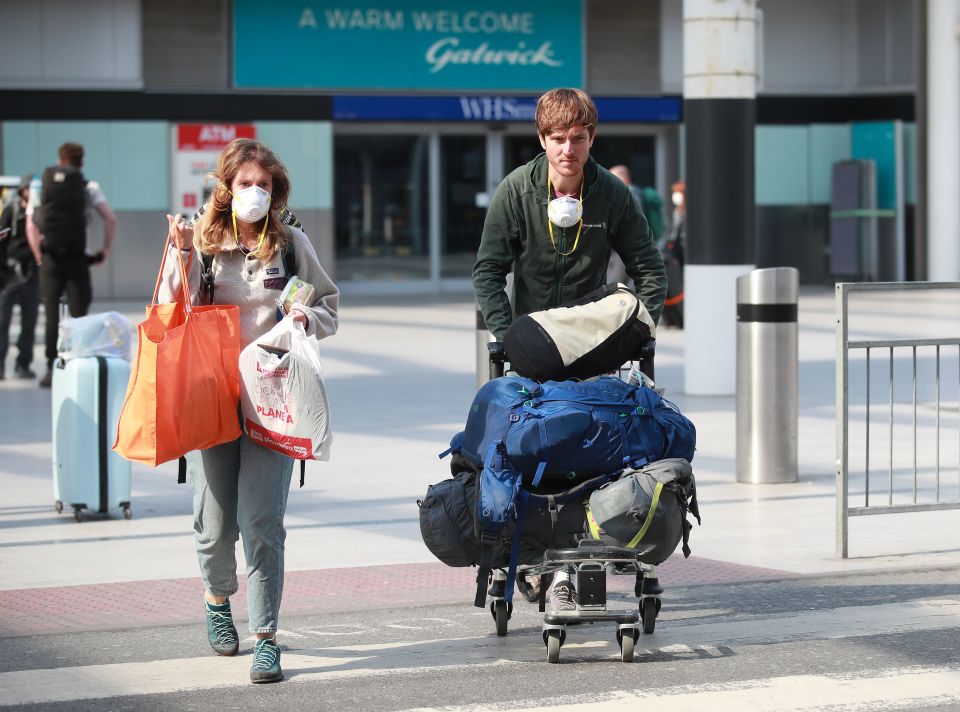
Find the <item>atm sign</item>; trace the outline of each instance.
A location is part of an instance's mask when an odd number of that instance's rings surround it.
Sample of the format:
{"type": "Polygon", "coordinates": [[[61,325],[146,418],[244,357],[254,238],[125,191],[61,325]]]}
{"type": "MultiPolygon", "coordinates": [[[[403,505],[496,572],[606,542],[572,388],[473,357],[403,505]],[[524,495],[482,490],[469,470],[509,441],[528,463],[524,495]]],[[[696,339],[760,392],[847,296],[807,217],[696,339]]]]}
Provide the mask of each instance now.
{"type": "Polygon", "coordinates": [[[178,149],[183,150],[203,151],[214,150],[219,151],[236,138],[256,138],[255,124],[178,124],[178,149]]]}

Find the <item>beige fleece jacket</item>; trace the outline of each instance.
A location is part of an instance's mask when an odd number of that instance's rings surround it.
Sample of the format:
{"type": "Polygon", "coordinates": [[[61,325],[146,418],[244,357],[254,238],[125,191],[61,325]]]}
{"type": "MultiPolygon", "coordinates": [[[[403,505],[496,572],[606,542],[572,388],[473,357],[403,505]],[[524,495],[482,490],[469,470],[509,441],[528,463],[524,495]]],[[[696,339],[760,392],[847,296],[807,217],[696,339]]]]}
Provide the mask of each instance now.
{"type": "MultiPolygon", "coordinates": [[[[214,280],[214,302],[218,304],[232,304],[240,307],[240,347],[244,347],[270,330],[277,322],[277,308],[276,301],[292,275],[285,274],[282,257],[279,252],[267,263],[251,255],[245,255],[237,246],[215,255],[212,265],[214,280]]],[[[305,305],[309,323],[306,331],[320,339],[335,334],[338,326],[339,291],[320,264],[316,252],[304,232],[296,228],[288,227],[296,259],[296,274],[316,289],[312,303],[305,305]]],[[[170,246],[158,295],[158,302],[170,303],[180,291],[180,279],[175,248],[170,246]]],[[[198,292],[201,276],[200,260],[194,255],[188,271],[189,292],[192,304],[198,304],[198,292]]],[[[185,250],[182,254],[186,263],[191,251],[185,250]]]]}

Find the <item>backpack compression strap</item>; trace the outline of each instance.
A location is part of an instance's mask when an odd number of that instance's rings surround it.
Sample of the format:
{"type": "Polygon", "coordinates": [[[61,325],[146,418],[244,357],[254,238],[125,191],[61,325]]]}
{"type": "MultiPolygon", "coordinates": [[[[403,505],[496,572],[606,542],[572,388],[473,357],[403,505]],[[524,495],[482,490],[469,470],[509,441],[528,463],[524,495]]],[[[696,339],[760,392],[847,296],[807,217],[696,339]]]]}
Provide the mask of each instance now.
{"type": "Polygon", "coordinates": [[[522,540],[522,534],[528,503],[528,494],[526,490],[521,488],[518,495],[519,502],[516,507],[516,524],[513,536],[504,595],[504,599],[509,605],[512,601],[515,584],[518,563],[522,540]]]}

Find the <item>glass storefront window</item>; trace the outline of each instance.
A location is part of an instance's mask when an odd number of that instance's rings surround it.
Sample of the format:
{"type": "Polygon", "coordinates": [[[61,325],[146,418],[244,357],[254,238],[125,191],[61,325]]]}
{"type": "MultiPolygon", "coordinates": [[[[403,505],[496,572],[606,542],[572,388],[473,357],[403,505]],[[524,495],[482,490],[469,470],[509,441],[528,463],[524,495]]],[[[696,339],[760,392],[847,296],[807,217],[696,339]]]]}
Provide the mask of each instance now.
{"type": "Polygon", "coordinates": [[[604,134],[599,130],[590,154],[602,166],[606,168],[619,164],[625,164],[630,170],[632,183],[642,188],[656,185],[655,164],[655,147],[656,141],[653,136],[624,136],[604,134]]]}
{"type": "Polygon", "coordinates": [[[511,136],[506,139],[504,145],[505,160],[504,167],[505,176],[516,168],[527,163],[543,151],[535,132],[528,135],[518,136],[511,136]]]}
{"type": "Polygon", "coordinates": [[[470,277],[480,241],[486,209],[477,206],[477,194],[485,191],[486,175],[486,136],[472,136],[442,136],[440,140],[441,152],[441,175],[440,182],[443,199],[441,209],[441,237],[442,251],[441,272],[443,277],[470,277]]]}
{"type": "Polygon", "coordinates": [[[429,279],[429,246],[428,137],[423,135],[342,135],[335,138],[335,230],[338,280],[363,281],[413,279],[429,279]]]}

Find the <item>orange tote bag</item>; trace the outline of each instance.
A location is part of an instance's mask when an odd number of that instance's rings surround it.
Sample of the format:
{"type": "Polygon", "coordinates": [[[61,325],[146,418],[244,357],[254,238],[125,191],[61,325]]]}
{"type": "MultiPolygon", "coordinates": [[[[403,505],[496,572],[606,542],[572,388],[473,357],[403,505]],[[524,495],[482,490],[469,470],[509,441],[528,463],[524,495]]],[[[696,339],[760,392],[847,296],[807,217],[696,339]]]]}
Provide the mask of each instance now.
{"type": "Polygon", "coordinates": [[[175,249],[180,275],[181,293],[174,304],[156,304],[168,251],[166,246],[151,304],[146,309],[146,319],[138,325],[139,346],[119,420],[117,437],[113,449],[125,458],[154,466],[180,457],[190,451],[204,449],[239,438],[241,432],[238,417],[239,387],[239,308],[234,305],[191,306],[186,269],[180,249],[175,249]]]}

